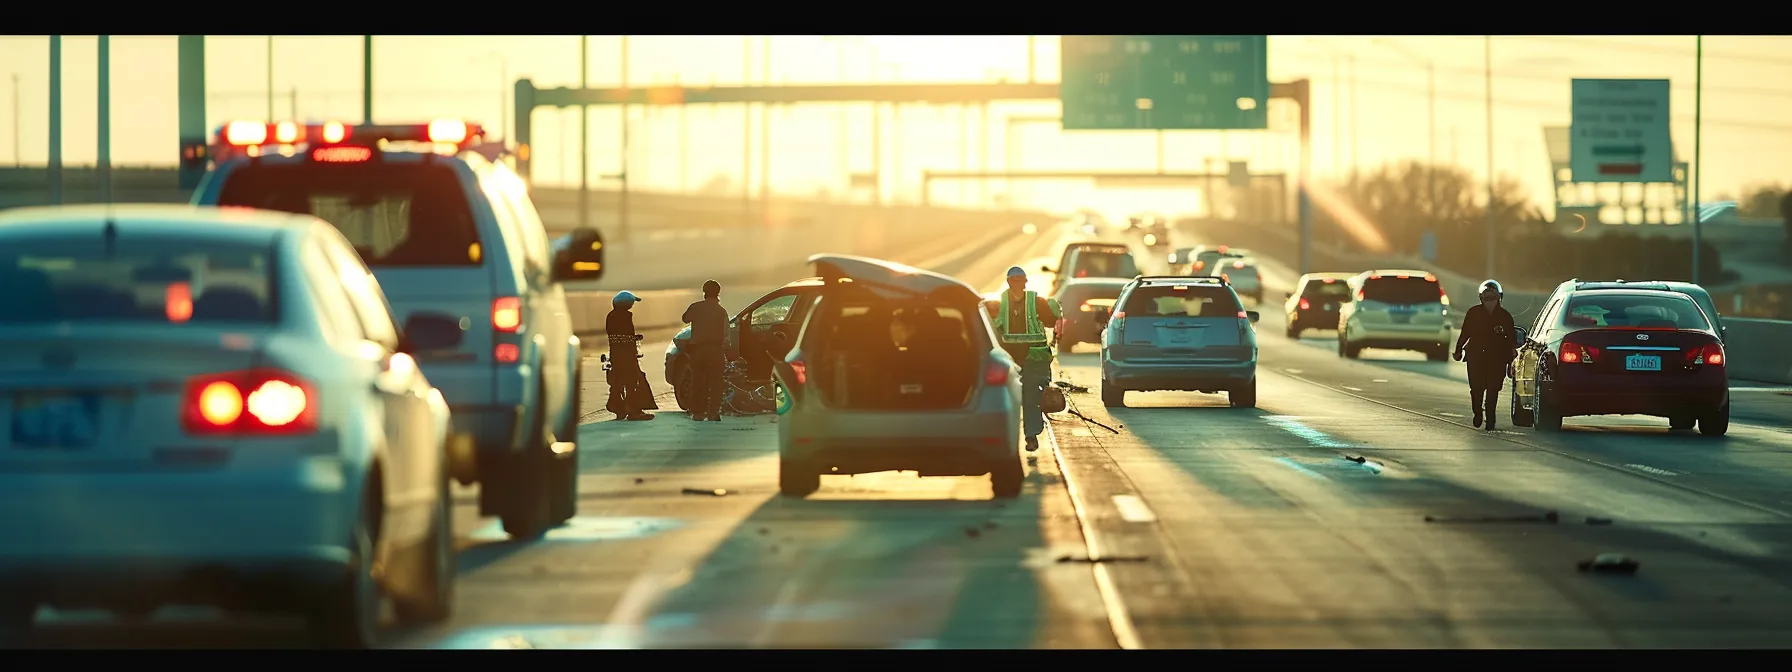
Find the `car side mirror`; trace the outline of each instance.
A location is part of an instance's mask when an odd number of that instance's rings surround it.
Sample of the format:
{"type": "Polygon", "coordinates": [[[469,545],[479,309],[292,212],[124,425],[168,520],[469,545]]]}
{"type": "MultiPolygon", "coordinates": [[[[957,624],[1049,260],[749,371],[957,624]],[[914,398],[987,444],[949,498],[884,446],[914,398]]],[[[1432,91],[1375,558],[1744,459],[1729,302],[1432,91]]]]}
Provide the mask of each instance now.
{"type": "Polygon", "coordinates": [[[1294,296],[1292,292],[1285,292],[1284,295],[1285,299],[1292,299],[1294,296]]]}
{"type": "Polygon", "coordinates": [[[1528,335],[1528,330],[1522,327],[1515,327],[1516,337],[1516,344],[1523,345],[1528,343],[1529,333],[1528,335]]]}
{"type": "Polygon", "coordinates": [[[1257,311],[1247,311],[1246,314],[1250,322],[1254,324],[1259,322],[1260,318],[1260,313],[1257,311]]]}
{"type": "Polygon", "coordinates": [[[596,280],[602,278],[604,253],[602,238],[597,230],[587,227],[581,227],[554,242],[553,281],[558,282],[596,280]]]}
{"type": "Polygon", "coordinates": [[[399,351],[409,354],[421,354],[456,349],[461,345],[465,331],[459,318],[444,313],[428,312],[420,312],[410,316],[404,324],[399,351]]]}

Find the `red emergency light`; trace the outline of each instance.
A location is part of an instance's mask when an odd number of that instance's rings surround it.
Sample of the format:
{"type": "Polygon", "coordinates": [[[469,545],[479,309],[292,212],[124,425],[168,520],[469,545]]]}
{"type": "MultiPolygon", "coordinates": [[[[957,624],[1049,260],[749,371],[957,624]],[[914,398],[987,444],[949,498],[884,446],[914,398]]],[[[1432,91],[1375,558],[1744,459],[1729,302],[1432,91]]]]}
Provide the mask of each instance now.
{"type": "Polygon", "coordinates": [[[373,147],[382,142],[452,145],[459,151],[484,141],[485,131],[481,125],[453,119],[440,119],[425,123],[349,125],[338,121],[307,123],[288,121],[269,123],[257,121],[232,121],[221,127],[217,134],[220,157],[241,152],[255,157],[270,148],[305,148],[314,160],[334,162],[352,162],[370,160],[373,147]],[[359,152],[348,148],[364,148],[359,152]]]}

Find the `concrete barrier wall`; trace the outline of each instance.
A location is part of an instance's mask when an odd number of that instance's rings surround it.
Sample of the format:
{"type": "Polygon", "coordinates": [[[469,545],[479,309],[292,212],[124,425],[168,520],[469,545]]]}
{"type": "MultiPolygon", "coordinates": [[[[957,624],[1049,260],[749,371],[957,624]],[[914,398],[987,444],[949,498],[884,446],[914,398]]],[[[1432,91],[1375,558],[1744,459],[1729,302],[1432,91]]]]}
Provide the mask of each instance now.
{"type": "Polygon", "coordinates": [[[1727,329],[1725,349],[1727,354],[1730,379],[1735,380],[1750,380],[1792,385],[1792,322],[1780,321],[1732,318],[1723,320],[1727,329]]]}

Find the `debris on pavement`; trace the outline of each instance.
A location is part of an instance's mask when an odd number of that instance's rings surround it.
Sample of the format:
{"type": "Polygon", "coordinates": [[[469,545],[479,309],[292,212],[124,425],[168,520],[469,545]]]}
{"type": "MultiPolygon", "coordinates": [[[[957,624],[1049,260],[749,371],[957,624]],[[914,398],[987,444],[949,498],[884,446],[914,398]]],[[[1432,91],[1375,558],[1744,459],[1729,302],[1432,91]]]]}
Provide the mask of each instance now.
{"type": "Polygon", "coordinates": [[[995,530],[998,526],[996,522],[992,521],[986,521],[984,524],[984,528],[990,530],[995,530]]]}
{"type": "Polygon", "coordinates": [[[1588,525],[1602,526],[1603,525],[1611,525],[1614,521],[1609,518],[1604,518],[1589,516],[1585,518],[1585,523],[1588,525]]]}
{"type": "Polygon", "coordinates": [[[1635,574],[1641,566],[1637,561],[1617,553],[1602,553],[1589,560],[1583,560],[1577,563],[1577,569],[1582,572],[1613,574],[1635,574]]]}
{"type": "Polygon", "coordinates": [[[638,485],[645,483],[645,479],[638,477],[634,479],[634,483],[638,485]]]}
{"type": "Polygon", "coordinates": [[[730,494],[726,489],[711,489],[689,488],[683,488],[681,494],[688,495],[696,495],[721,497],[730,494]]]}
{"type": "Polygon", "coordinates": [[[1088,423],[1101,427],[1115,434],[1120,434],[1119,430],[1087,416],[1076,409],[1072,408],[1068,411],[1073,415],[1081,419],[1088,423]]]}
{"type": "Polygon", "coordinates": [[[1426,515],[1423,520],[1428,523],[1547,523],[1554,524],[1559,522],[1559,514],[1552,510],[1539,515],[1513,516],[1491,516],[1455,518],[1426,515]]]}
{"type": "Polygon", "coordinates": [[[758,533],[761,535],[769,535],[769,529],[764,527],[758,528],[758,533]]]}
{"type": "Polygon", "coordinates": [[[1092,558],[1087,556],[1071,555],[1057,557],[1057,563],[1079,563],[1098,564],[1121,563],[1139,563],[1146,562],[1147,558],[1143,556],[1103,556],[1092,558]]]}
{"type": "Polygon", "coordinates": [[[978,538],[982,533],[975,527],[965,527],[964,532],[965,536],[971,538],[978,538]]]}
{"type": "Polygon", "coordinates": [[[1066,381],[1055,381],[1055,385],[1067,392],[1072,393],[1091,393],[1091,388],[1079,385],[1066,381]]]}
{"type": "Polygon", "coordinates": [[[1358,464],[1362,464],[1367,461],[1367,457],[1360,456],[1344,455],[1344,459],[1358,464]]]}

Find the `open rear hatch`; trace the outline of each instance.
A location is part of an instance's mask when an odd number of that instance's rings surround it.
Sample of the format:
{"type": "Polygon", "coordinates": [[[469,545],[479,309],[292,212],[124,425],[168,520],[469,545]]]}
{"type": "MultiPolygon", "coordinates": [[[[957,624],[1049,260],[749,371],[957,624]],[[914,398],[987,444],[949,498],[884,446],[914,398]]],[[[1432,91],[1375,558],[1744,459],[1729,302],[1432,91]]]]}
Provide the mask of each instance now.
{"type": "Polygon", "coordinates": [[[816,255],[810,259],[829,286],[803,346],[812,364],[815,389],[829,407],[859,410],[937,410],[962,408],[972,404],[989,345],[976,313],[980,308],[980,298],[969,285],[948,276],[876,259],[838,255],[816,255]]]}

